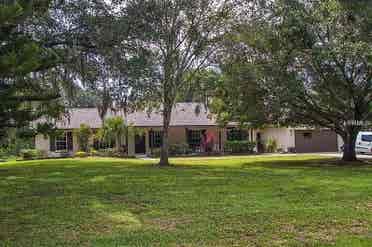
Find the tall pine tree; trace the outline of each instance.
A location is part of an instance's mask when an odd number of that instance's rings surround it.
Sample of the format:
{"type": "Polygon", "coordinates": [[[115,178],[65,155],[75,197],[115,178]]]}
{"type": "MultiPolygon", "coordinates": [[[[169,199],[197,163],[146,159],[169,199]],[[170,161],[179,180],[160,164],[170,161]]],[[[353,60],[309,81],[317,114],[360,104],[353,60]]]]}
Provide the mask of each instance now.
{"type": "Polygon", "coordinates": [[[61,111],[63,107],[58,100],[60,93],[60,81],[57,75],[53,69],[58,65],[59,57],[55,50],[45,47],[41,41],[37,39],[33,32],[38,19],[47,14],[49,7],[49,1],[7,1],[0,3],[0,97],[1,101],[0,108],[0,130],[3,131],[9,127],[21,127],[26,125],[33,120],[46,115],[56,117],[61,111]]]}

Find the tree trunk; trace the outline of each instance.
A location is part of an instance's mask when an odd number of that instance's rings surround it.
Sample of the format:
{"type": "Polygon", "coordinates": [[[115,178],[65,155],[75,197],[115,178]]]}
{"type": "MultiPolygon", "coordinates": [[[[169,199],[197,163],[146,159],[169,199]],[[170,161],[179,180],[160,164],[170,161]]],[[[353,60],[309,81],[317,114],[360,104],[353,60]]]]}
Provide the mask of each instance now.
{"type": "Polygon", "coordinates": [[[124,109],[124,113],[125,123],[126,127],[124,132],[125,136],[125,141],[126,155],[129,156],[129,129],[127,117],[128,113],[127,115],[127,106],[126,101],[125,99],[124,109]]]}
{"type": "Polygon", "coordinates": [[[120,150],[121,143],[120,139],[121,137],[120,136],[116,136],[116,141],[115,146],[116,152],[118,152],[119,154],[120,150]]]}
{"type": "Polygon", "coordinates": [[[356,161],[357,159],[355,149],[355,144],[358,133],[358,131],[349,130],[344,136],[343,134],[342,138],[344,143],[343,151],[343,155],[342,160],[345,161],[356,161]]]}
{"type": "Polygon", "coordinates": [[[171,116],[171,112],[172,106],[166,105],[165,103],[163,113],[163,140],[162,144],[161,151],[159,166],[169,166],[169,140],[168,135],[169,127],[171,116]]]}
{"type": "Polygon", "coordinates": [[[126,152],[127,156],[129,156],[129,143],[128,145],[129,141],[129,135],[128,137],[129,133],[128,129],[127,129],[125,134],[125,138],[126,152]]]}

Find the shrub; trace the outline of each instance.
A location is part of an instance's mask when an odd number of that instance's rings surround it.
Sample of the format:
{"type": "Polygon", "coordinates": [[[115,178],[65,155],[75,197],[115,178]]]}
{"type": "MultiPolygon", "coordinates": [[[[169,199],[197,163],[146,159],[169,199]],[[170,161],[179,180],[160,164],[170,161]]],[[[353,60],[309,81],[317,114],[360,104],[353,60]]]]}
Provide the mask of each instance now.
{"type": "Polygon", "coordinates": [[[9,156],[9,152],[10,153],[8,149],[6,148],[0,148],[0,157],[3,158],[1,157],[5,157],[9,156]]]}
{"type": "Polygon", "coordinates": [[[120,152],[120,148],[122,145],[122,137],[127,133],[129,129],[125,122],[123,118],[119,116],[116,117],[108,118],[107,118],[104,123],[102,135],[101,135],[104,139],[109,140],[115,140],[115,147],[118,152],[120,152]]]}
{"type": "Polygon", "coordinates": [[[115,151],[112,156],[112,157],[123,158],[127,158],[128,156],[126,152],[119,151],[115,151]]]}
{"type": "Polygon", "coordinates": [[[267,140],[266,147],[266,151],[270,153],[276,152],[277,150],[277,143],[276,139],[272,138],[271,138],[267,140]]]}
{"type": "Polygon", "coordinates": [[[31,160],[45,158],[46,156],[47,155],[43,152],[39,150],[35,149],[24,149],[20,151],[20,155],[23,160],[31,160]]]}
{"type": "Polygon", "coordinates": [[[75,153],[74,157],[82,158],[90,156],[89,155],[89,153],[83,151],[79,151],[75,153]]]}
{"type": "Polygon", "coordinates": [[[224,146],[225,150],[225,151],[233,153],[252,153],[256,144],[255,142],[245,141],[226,141],[224,146]]]}
{"type": "Polygon", "coordinates": [[[13,131],[8,131],[12,133],[6,133],[7,136],[0,140],[0,157],[4,157],[21,156],[20,152],[23,150],[34,149],[35,149],[33,141],[33,138],[21,137],[19,137],[17,133],[13,133],[13,131]]]}
{"type": "Polygon", "coordinates": [[[90,154],[93,156],[99,156],[99,151],[92,149],[94,150],[91,150],[90,154]]]}
{"type": "MultiPolygon", "coordinates": [[[[189,154],[191,153],[191,149],[190,149],[188,144],[186,143],[180,143],[178,144],[170,144],[169,147],[169,154],[177,156],[178,155],[184,155],[189,154]]],[[[161,153],[161,148],[155,148],[151,150],[151,155],[154,157],[160,157],[161,153]]]]}
{"type": "Polygon", "coordinates": [[[102,149],[98,151],[98,155],[104,157],[114,157],[115,151],[113,148],[109,148],[105,149],[102,149]]]}
{"type": "Polygon", "coordinates": [[[88,152],[89,146],[89,140],[92,135],[92,131],[90,127],[89,126],[85,124],[81,124],[79,129],[75,130],[75,134],[77,137],[80,149],[85,152],[88,152]]]}
{"type": "Polygon", "coordinates": [[[151,151],[151,155],[154,157],[160,157],[161,152],[161,148],[153,148],[151,151]]]}
{"type": "Polygon", "coordinates": [[[95,156],[105,157],[109,157],[126,158],[133,158],[136,156],[128,156],[126,152],[120,151],[116,151],[116,150],[112,148],[108,148],[106,149],[102,149],[97,151],[95,150],[90,153],[95,156]]]}
{"type": "Polygon", "coordinates": [[[190,153],[191,151],[188,144],[186,143],[182,143],[178,144],[173,144],[169,145],[169,154],[172,155],[184,155],[190,153]]]}

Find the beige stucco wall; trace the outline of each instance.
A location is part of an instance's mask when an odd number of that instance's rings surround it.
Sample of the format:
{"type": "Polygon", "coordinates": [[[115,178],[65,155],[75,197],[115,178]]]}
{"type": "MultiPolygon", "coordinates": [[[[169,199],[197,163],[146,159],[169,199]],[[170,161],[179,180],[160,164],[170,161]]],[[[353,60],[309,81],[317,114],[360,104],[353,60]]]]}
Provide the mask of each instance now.
{"type": "MultiPolygon", "coordinates": [[[[256,142],[256,136],[257,132],[261,133],[263,143],[265,143],[268,139],[273,138],[277,140],[278,144],[278,148],[288,151],[288,148],[295,147],[295,134],[293,128],[266,128],[262,129],[254,130],[251,138],[256,142]]],[[[210,132],[214,133],[216,139],[214,149],[216,151],[223,151],[224,144],[227,139],[226,129],[222,129],[217,127],[188,127],[188,129],[205,129],[210,132]],[[219,132],[221,132],[221,146],[222,150],[219,150],[219,132]]],[[[186,127],[170,127],[169,134],[170,144],[181,144],[187,142],[186,133],[186,127]]],[[[49,146],[49,137],[45,137],[41,134],[38,134],[35,138],[35,148],[46,152],[50,153],[49,146]]],[[[162,128],[159,127],[155,128],[147,128],[141,129],[145,135],[146,145],[146,151],[149,155],[151,151],[149,147],[149,137],[148,133],[151,129],[154,130],[161,130],[162,128]]],[[[135,137],[133,134],[128,136],[129,143],[128,147],[129,155],[135,155],[135,137]]],[[[73,151],[75,152],[79,151],[79,147],[77,135],[73,134],[73,151]]],[[[342,139],[338,134],[337,139],[339,150],[341,150],[343,143],[342,139]]],[[[93,145],[93,136],[90,140],[90,144],[93,145]]],[[[249,131],[250,136],[252,131],[249,131]]],[[[126,139],[124,137],[123,141],[126,139]]]]}
{"type": "Polygon", "coordinates": [[[41,135],[43,134],[37,134],[35,138],[35,148],[42,151],[49,152],[50,145],[49,142],[49,137],[47,136],[41,135]]]}
{"type": "MultiPolygon", "coordinates": [[[[257,132],[260,132],[264,143],[270,138],[276,139],[278,143],[278,147],[284,150],[284,151],[288,151],[289,147],[295,147],[295,141],[294,130],[290,128],[264,128],[266,129],[254,130],[253,133],[253,140],[255,140],[257,132]]],[[[187,142],[186,133],[186,127],[170,127],[169,134],[170,144],[179,144],[187,142]]],[[[221,148],[223,149],[224,144],[227,138],[226,129],[215,127],[204,127],[188,127],[188,129],[205,129],[210,132],[213,132],[215,136],[215,145],[214,149],[217,151],[223,151],[219,149],[219,132],[221,132],[221,148]]],[[[40,134],[35,137],[35,148],[40,150],[49,151],[49,137],[45,138],[40,134]]],[[[130,134],[128,138],[128,147],[129,155],[135,155],[135,136],[130,134]]],[[[154,130],[162,130],[158,127],[156,128],[145,128],[141,130],[145,132],[146,148],[147,154],[151,151],[149,147],[149,137],[148,133],[151,129],[154,130]]],[[[79,148],[77,136],[73,133],[73,138],[74,152],[79,151],[79,148]]],[[[342,147],[342,141],[340,137],[338,137],[338,145],[342,147]]],[[[93,138],[91,138],[90,143],[93,144],[93,138]]],[[[249,136],[251,133],[249,130],[249,136]]]]}
{"type": "Polygon", "coordinates": [[[170,127],[169,132],[169,142],[172,144],[180,144],[185,143],[187,142],[186,135],[186,128],[184,127],[170,127]]]}
{"type": "Polygon", "coordinates": [[[135,155],[135,135],[131,134],[129,134],[128,137],[128,155],[135,155]]]}
{"type": "MultiPolygon", "coordinates": [[[[186,133],[186,127],[171,127],[169,131],[169,138],[171,144],[181,144],[187,142],[186,133]]],[[[223,149],[223,144],[226,139],[226,133],[225,129],[221,129],[216,127],[190,127],[187,129],[206,129],[207,131],[215,133],[216,140],[215,141],[215,149],[218,150],[218,143],[219,131],[221,131],[222,142],[221,146],[223,149]]],[[[41,150],[49,152],[50,147],[48,146],[50,145],[49,141],[49,137],[44,138],[44,135],[39,134],[35,138],[35,148],[41,150]]],[[[128,140],[129,144],[128,147],[130,156],[135,154],[135,136],[130,134],[128,140]]],[[[161,128],[144,128],[143,130],[145,134],[146,138],[146,149],[148,154],[150,152],[149,143],[149,137],[148,133],[151,129],[154,130],[161,130],[161,128]]],[[[79,151],[79,146],[77,134],[73,133],[73,152],[79,151]]],[[[93,136],[90,140],[90,144],[93,145],[93,136]]]]}
{"type": "MultiPolygon", "coordinates": [[[[263,142],[265,142],[270,138],[274,138],[276,139],[278,143],[278,147],[284,150],[284,151],[288,151],[288,148],[293,147],[295,147],[295,129],[293,128],[264,128],[266,129],[255,130],[254,138],[256,138],[256,133],[260,131],[262,138],[263,142]]],[[[341,148],[343,144],[342,138],[338,135],[337,136],[337,140],[338,150],[341,151],[341,148]]]]}
{"type": "Polygon", "coordinates": [[[285,151],[288,151],[288,148],[295,147],[295,134],[293,129],[291,128],[267,128],[257,131],[261,133],[261,136],[264,144],[265,143],[271,138],[276,140],[279,148],[285,151]]]}
{"type": "Polygon", "coordinates": [[[79,147],[78,138],[76,134],[76,133],[73,132],[73,151],[74,153],[78,152],[80,148],[79,147]]]}

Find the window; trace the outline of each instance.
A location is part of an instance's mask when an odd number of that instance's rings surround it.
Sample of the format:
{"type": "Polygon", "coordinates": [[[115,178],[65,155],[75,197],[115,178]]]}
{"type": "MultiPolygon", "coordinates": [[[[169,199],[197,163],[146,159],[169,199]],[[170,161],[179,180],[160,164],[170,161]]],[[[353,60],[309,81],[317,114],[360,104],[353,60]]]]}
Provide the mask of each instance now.
{"type": "Polygon", "coordinates": [[[67,132],[65,132],[61,135],[56,137],[55,140],[55,150],[58,151],[66,151],[68,150],[67,141],[67,132]]]}
{"type": "Polygon", "coordinates": [[[51,135],[49,139],[50,141],[50,151],[55,152],[55,151],[59,152],[63,152],[72,151],[73,149],[73,136],[71,131],[66,131],[68,132],[65,132],[60,135],[54,136],[56,135],[51,135]]]}
{"type": "Polygon", "coordinates": [[[149,133],[149,142],[150,148],[160,148],[162,144],[163,138],[163,131],[155,131],[151,130],[149,133]]]}
{"type": "Polygon", "coordinates": [[[204,130],[188,130],[187,133],[187,141],[191,149],[192,148],[194,150],[200,147],[202,134],[204,130]]]}
{"type": "Polygon", "coordinates": [[[365,142],[372,142],[372,135],[362,135],[361,140],[365,142]]]}
{"type": "Polygon", "coordinates": [[[227,140],[230,141],[238,141],[247,140],[248,138],[248,134],[246,130],[244,130],[236,128],[228,128],[227,131],[227,140]]]}

